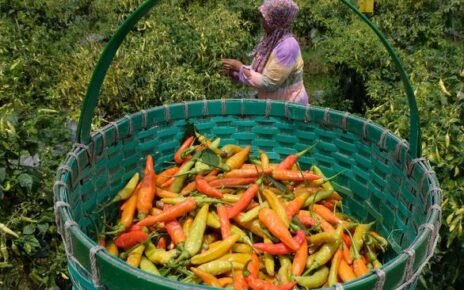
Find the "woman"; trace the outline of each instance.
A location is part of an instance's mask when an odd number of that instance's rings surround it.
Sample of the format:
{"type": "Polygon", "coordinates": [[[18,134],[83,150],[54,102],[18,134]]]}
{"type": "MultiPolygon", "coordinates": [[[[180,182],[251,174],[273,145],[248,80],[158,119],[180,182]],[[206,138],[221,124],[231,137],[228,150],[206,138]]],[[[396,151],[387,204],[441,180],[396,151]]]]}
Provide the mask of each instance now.
{"type": "Polygon", "coordinates": [[[299,45],[291,31],[291,25],[298,11],[298,5],[291,0],[265,0],[258,10],[261,12],[263,26],[265,33],[254,52],[254,58],[251,66],[245,66],[239,60],[231,59],[223,59],[223,72],[234,80],[257,89],[259,99],[272,99],[289,101],[304,104],[308,104],[308,96],[304,87],[303,80],[303,61],[299,45]]]}

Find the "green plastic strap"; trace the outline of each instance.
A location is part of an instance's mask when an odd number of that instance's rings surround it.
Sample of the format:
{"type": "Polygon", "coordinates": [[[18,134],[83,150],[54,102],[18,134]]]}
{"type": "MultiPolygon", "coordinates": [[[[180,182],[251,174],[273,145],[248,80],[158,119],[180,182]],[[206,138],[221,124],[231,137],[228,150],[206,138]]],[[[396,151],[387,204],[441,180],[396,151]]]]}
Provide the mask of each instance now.
{"type": "MultiPolygon", "coordinates": [[[[77,133],[79,143],[86,144],[90,141],[90,132],[92,120],[99,96],[100,91],[107,71],[118,49],[125,37],[139,20],[148,13],[151,8],[159,2],[158,0],[147,0],[136,9],[124,22],[109,41],[101,55],[91,79],[82,107],[77,133]]],[[[420,156],[420,137],[419,116],[415,99],[414,92],[403,66],[394,50],[385,37],[364,14],[362,14],[349,0],[340,0],[345,4],[367,23],[370,28],[374,31],[386,48],[400,72],[408,99],[410,110],[410,131],[409,135],[410,149],[410,154],[414,157],[420,156]]]]}

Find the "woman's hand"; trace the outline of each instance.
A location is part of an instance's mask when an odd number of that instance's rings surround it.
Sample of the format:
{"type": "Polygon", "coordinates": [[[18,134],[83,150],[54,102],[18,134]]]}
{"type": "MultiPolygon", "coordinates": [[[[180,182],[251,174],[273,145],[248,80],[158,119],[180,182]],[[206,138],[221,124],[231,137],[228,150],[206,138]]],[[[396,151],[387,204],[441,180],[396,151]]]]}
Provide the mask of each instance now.
{"type": "Polygon", "coordinates": [[[234,73],[232,72],[239,72],[243,64],[239,60],[233,59],[222,59],[223,67],[223,72],[225,75],[230,76],[234,73]]]}

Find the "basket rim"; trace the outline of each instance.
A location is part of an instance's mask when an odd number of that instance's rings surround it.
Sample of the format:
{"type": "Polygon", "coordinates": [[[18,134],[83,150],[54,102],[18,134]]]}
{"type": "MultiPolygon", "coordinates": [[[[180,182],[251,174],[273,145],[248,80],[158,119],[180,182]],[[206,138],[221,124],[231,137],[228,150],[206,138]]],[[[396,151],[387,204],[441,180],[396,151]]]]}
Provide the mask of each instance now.
{"type": "MultiPolygon", "coordinates": [[[[96,152],[90,153],[89,149],[99,138],[103,138],[107,132],[117,130],[123,120],[134,118],[138,113],[144,116],[153,111],[158,112],[164,116],[164,121],[171,121],[178,118],[172,118],[170,113],[173,109],[181,107],[186,108],[190,106],[208,108],[212,106],[221,106],[222,113],[217,115],[231,114],[224,109],[224,104],[234,104],[240,106],[240,111],[234,115],[250,116],[244,113],[246,104],[255,103],[265,104],[266,114],[271,117],[282,117],[292,120],[292,110],[305,110],[305,112],[317,112],[325,115],[320,124],[331,126],[338,125],[330,122],[332,116],[342,116],[342,122],[338,124],[340,129],[347,129],[342,127],[344,123],[353,120],[363,122],[367,128],[382,130],[385,134],[384,138],[389,137],[408,150],[408,144],[405,140],[397,136],[381,126],[366,119],[346,112],[310,105],[304,106],[288,102],[253,100],[222,100],[208,100],[179,103],[155,107],[137,112],[114,121],[94,133],[90,143],[85,145],[79,144],[75,145],[73,149],[64,162],[64,167],[71,163],[79,153],[89,156],[95,156],[96,152]],[[272,115],[272,111],[276,106],[280,115],[276,116],[272,115]],[[270,105],[271,111],[267,111],[270,105]]],[[[69,207],[63,205],[69,205],[67,197],[70,188],[62,187],[55,188],[55,213],[58,227],[62,227],[64,223],[72,224],[68,232],[75,236],[89,250],[97,246],[96,242],[86,235],[78,226],[74,227],[75,222],[69,207]]],[[[421,240],[426,239],[428,235],[427,230],[431,232],[437,232],[440,224],[441,210],[440,206],[441,196],[441,190],[433,170],[428,162],[416,162],[427,172],[433,172],[428,177],[434,185],[431,191],[435,194],[431,207],[432,211],[427,214],[427,225],[432,225],[421,230],[419,229],[415,238],[407,248],[414,251],[419,245],[421,240]]],[[[129,273],[156,283],[161,282],[171,284],[178,288],[182,286],[191,289],[193,284],[184,283],[153,275],[132,267],[122,261],[112,256],[106,251],[97,252],[95,257],[103,259],[123,269],[129,273]]],[[[403,252],[382,265],[381,272],[402,263],[409,257],[403,252]]],[[[66,184],[73,176],[73,171],[65,170],[61,167],[57,173],[57,181],[58,185],[66,184]]],[[[344,284],[347,288],[378,277],[378,273],[371,271],[368,275],[344,284]]],[[[202,110],[196,117],[200,115],[211,117],[215,114],[209,114],[208,110],[202,110]]],[[[196,289],[211,289],[211,287],[195,285],[196,289]]],[[[61,231],[64,240],[68,235],[61,231]]],[[[310,123],[315,120],[304,120],[310,123]]],[[[106,142],[105,146],[112,145],[106,142]]],[[[409,151],[404,152],[410,156],[409,151]]],[[[436,245],[432,247],[432,254],[434,249],[436,245]]],[[[421,268],[416,271],[421,273],[421,268]]],[[[187,117],[192,118],[193,114],[187,117]]]]}

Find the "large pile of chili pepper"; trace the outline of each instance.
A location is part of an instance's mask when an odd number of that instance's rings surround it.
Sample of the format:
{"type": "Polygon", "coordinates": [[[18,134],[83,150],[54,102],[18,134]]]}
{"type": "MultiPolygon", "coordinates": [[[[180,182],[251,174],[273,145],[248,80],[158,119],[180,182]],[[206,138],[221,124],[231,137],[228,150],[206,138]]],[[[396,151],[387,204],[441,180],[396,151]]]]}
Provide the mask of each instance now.
{"type": "Polygon", "coordinates": [[[153,156],[147,156],[145,169],[142,180],[137,172],[110,203],[121,202],[119,220],[101,239],[110,253],[123,259],[129,264],[151,273],[186,282],[238,289],[291,289],[297,286],[310,289],[351,281],[381,266],[377,254],[386,250],[388,242],[371,228],[372,224],[359,223],[341,212],[342,199],[318,167],[314,166],[309,170],[301,170],[298,164],[298,158],[309,152],[311,148],[289,156],[277,164],[270,163],[267,155],[263,151],[255,158],[251,157],[249,146],[226,145],[219,148],[220,139],[211,140],[197,133],[184,141],[174,155],[174,165],[159,173],[154,173],[153,156]]]}

